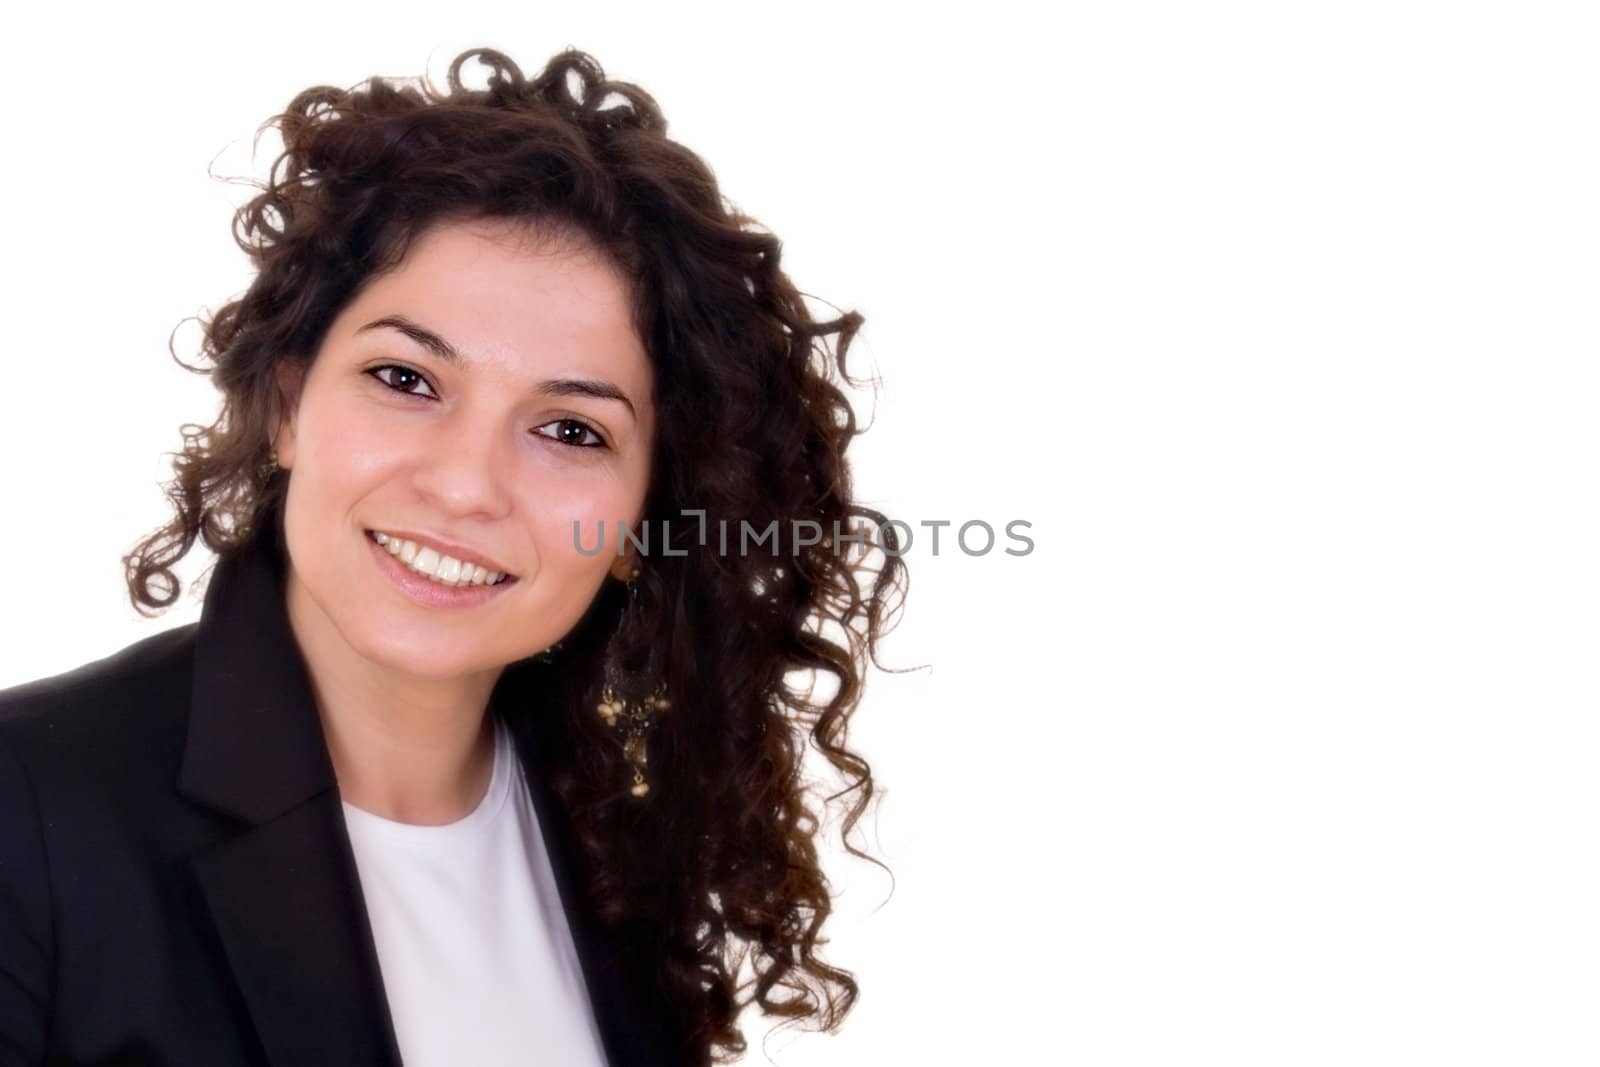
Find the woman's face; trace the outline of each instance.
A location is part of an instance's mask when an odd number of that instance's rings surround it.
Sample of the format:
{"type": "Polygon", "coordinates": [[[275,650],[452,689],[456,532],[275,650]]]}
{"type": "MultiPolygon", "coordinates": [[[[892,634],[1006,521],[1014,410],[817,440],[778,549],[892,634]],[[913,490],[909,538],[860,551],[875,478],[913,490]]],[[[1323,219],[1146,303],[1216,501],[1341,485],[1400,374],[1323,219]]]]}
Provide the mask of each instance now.
{"type": "MultiPolygon", "coordinates": [[[[654,426],[653,375],[647,352],[632,328],[626,283],[592,251],[533,244],[525,231],[503,221],[444,222],[419,236],[397,269],[372,281],[335,319],[304,380],[295,411],[280,424],[274,447],[290,475],[284,520],[292,570],[306,597],[359,656],[411,674],[439,678],[492,670],[543,650],[573,628],[610,572],[621,576],[633,563],[616,555],[618,522],[637,525],[648,487],[654,426]],[[461,548],[511,573],[513,582],[466,596],[413,574],[376,543],[369,531],[461,548]],[[585,556],[574,543],[574,521],[580,526],[585,556]],[[604,519],[605,549],[593,552],[604,519]]],[[[294,386],[291,370],[280,381],[291,399],[294,386]]]]}

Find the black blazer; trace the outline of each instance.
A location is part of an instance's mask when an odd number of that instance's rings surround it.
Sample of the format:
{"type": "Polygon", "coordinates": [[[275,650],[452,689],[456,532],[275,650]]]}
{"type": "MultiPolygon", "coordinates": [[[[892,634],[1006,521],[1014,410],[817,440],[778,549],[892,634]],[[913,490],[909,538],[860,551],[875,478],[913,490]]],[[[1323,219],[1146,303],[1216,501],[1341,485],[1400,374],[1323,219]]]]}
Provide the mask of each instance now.
{"type": "MultiPolygon", "coordinates": [[[[281,522],[274,520],[242,555],[216,564],[199,622],[161,632],[70,672],[0,691],[0,1066],[116,1064],[200,1067],[399,1067],[401,1062],[336,782],[305,665],[286,618],[281,522]]],[[[603,931],[581,898],[575,873],[578,854],[539,771],[540,745],[516,664],[496,686],[489,709],[512,725],[610,1065],[676,1067],[709,1061],[688,1056],[682,1027],[651,984],[657,961],[645,933],[603,931]]]]}

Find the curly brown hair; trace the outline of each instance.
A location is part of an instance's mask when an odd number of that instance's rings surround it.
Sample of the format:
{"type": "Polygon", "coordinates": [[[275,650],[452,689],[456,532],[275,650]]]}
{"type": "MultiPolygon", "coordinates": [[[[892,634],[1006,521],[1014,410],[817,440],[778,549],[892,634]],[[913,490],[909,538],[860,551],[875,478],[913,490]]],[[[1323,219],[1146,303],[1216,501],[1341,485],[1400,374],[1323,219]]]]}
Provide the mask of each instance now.
{"type": "Polygon", "coordinates": [[[669,137],[657,102],[637,85],[609,79],[591,55],[568,48],[531,80],[503,53],[479,47],[455,57],[443,92],[428,79],[370,78],[349,89],[310,87],[261,128],[278,127],[286,147],[234,220],[234,236],[257,270],[247,292],[202,319],[204,368],[224,398],[211,427],[186,424],[166,492],[177,514],[123,557],[135,610],[166,608],[179,596],[173,566],[199,539],[222,558],[242,550],[284,493],[288,474],[265,463],[280,402],[273,373],[281,360],[308,366],[332,320],[366,282],[397,265],[422,229],[450,218],[507,218],[581,236],[620,267],[630,283],[635,324],[656,369],[659,426],[645,517],[704,511],[705,523],[815,523],[820,543],[780,538],[769,553],[662,552],[641,578],[645,641],[662,650],[672,706],[651,738],[652,787],[644,804],[629,797],[626,756],[592,711],[605,640],[622,607],[615,588],[603,589],[574,630],[536,663],[559,756],[548,777],[580,841],[590,902],[605,923],[651,923],[661,950],[657,990],[673,1007],[700,1062],[727,1062],[747,1047],[736,1018],[752,999],[767,1013],[835,1031],[859,994],[854,975],[817,957],[832,898],[815,847],[820,822],[801,773],[807,738],[847,783],[821,805],[854,793],[840,831],[847,852],[884,866],[848,840],[875,790],[869,763],[846,747],[848,723],[892,613],[889,594],[907,589],[894,523],[853,499],[846,447],[861,430],[844,392],[846,351],[864,319],[854,312],[817,322],[780,266],[780,240],[725,202],[709,167],[669,137]],[[879,566],[843,544],[864,528],[876,534],[879,566]],[[467,89],[459,76],[469,58],[490,67],[486,89],[467,89]],[[820,674],[833,679],[831,696],[815,695],[820,674]]]}

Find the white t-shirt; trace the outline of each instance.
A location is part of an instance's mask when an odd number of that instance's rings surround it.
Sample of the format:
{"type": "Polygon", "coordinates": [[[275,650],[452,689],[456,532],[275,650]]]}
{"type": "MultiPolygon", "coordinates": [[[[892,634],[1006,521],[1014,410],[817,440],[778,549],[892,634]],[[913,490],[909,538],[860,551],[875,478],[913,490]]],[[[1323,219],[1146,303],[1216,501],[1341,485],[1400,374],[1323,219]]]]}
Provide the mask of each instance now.
{"type": "Polygon", "coordinates": [[[450,825],[426,826],[391,821],[344,802],[344,810],[402,1057],[406,1067],[493,1067],[539,1063],[578,1067],[605,1067],[603,1048],[525,779],[507,727],[497,718],[492,782],[476,810],[450,825]]]}

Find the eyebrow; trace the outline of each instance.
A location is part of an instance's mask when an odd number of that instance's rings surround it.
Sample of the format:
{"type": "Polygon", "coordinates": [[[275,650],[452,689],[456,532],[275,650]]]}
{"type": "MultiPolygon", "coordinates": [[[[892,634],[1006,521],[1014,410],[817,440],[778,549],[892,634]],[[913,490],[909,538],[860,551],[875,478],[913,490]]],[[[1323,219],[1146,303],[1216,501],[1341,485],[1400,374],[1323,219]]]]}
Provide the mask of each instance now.
{"type": "MultiPolygon", "coordinates": [[[[540,381],[534,390],[544,395],[562,397],[577,396],[619,401],[627,407],[636,422],[637,413],[630,399],[619,387],[606,380],[564,377],[540,381]]],[[[390,328],[400,332],[432,352],[446,362],[459,366],[466,363],[456,347],[436,333],[401,315],[387,315],[359,327],[356,333],[378,328],[390,328]]]]}

